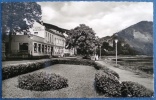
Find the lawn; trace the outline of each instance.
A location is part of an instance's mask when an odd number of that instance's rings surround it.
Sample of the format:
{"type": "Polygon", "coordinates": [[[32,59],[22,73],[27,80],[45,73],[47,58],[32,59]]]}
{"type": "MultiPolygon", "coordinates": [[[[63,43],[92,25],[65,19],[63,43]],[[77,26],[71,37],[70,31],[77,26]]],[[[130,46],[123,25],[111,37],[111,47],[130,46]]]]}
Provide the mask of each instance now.
{"type": "Polygon", "coordinates": [[[11,97],[16,98],[24,98],[22,97],[31,98],[72,98],[76,97],[81,98],[88,97],[86,98],[93,97],[102,97],[97,94],[94,88],[94,80],[95,74],[97,71],[94,67],[88,66],[79,65],[57,64],[58,65],[54,65],[43,69],[41,69],[30,73],[40,72],[42,71],[48,73],[52,73],[59,74],[59,75],[64,77],[68,79],[68,85],[70,86],[59,90],[49,91],[45,91],[43,92],[26,90],[18,88],[17,85],[18,84],[17,81],[18,77],[16,77],[4,80],[3,82],[2,80],[2,97],[9,98],[11,97]]]}
{"type": "MultiPolygon", "coordinates": [[[[153,62],[153,57],[143,56],[119,56],[117,60],[117,63],[122,66],[119,67],[125,68],[123,69],[130,70],[128,69],[138,72],[136,71],[141,72],[142,72],[146,74],[153,75],[153,65],[154,67],[153,62]]],[[[107,57],[107,59],[111,59],[112,63],[116,64],[115,63],[116,60],[114,56],[110,57],[107,57]]]]}

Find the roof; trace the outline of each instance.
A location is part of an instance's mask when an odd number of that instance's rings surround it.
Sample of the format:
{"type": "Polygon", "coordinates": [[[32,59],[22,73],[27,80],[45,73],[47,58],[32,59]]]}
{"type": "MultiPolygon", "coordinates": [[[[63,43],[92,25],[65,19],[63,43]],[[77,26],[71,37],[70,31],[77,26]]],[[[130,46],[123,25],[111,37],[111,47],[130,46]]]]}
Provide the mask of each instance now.
{"type": "Polygon", "coordinates": [[[53,29],[58,31],[62,33],[66,32],[67,31],[69,30],[65,29],[64,29],[54,25],[46,23],[43,23],[44,26],[48,29],[53,29]]]}
{"type": "Polygon", "coordinates": [[[38,23],[44,26],[45,26],[46,31],[48,31],[52,33],[60,36],[65,38],[66,37],[62,34],[69,30],[65,29],[64,29],[54,25],[46,23],[43,22],[43,24],[41,21],[37,21],[38,23]],[[56,33],[51,30],[55,30],[60,32],[61,34],[56,33]]]}
{"type": "Polygon", "coordinates": [[[51,33],[55,34],[64,38],[66,37],[62,34],[60,34],[56,33],[49,29],[47,29],[45,30],[51,33]]]}

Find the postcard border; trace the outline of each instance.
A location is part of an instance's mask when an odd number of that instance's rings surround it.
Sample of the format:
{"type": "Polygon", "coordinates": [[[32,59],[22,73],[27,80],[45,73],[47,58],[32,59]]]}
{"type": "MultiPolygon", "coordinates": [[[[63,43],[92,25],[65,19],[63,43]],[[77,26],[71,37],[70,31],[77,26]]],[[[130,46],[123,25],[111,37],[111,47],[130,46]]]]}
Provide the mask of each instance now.
{"type": "MultiPolygon", "coordinates": [[[[148,98],[149,97],[141,98],[38,98],[36,99],[45,100],[49,100],[54,99],[58,100],[62,99],[63,100],[70,99],[75,100],[73,99],[86,100],[90,99],[95,100],[101,100],[99,99],[104,100],[102,99],[107,100],[155,100],[156,98],[156,76],[155,78],[156,71],[155,66],[156,68],[156,52],[155,53],[154,51],[156,51],[156,44],[155,45],[156,41],[156,16],[154,16],[156,13],[156,0],[0,0],[2,2],[40,2],[55,1],[63,2],[66,1],[101,1],[106,2],[104,1],[113,2],[153,2],[153,24],[154,22],[153,31],[154,32],[153,35],[154,41],[153,46],[155,47],[153,47],[154,59],[154,97],[148,98]]],[[[7,100],[5,99],[11,100],[15,100],[19,99],[18,100],[22,98],[2,98],[2,81],[0,81],[1,86],[0,89],[0,93],[1,93],[0,95],[3,100],[7,100]]],[[[2,13],[0,13],[0,27],[2,26],[2,20],[1,22],[2,18],[2,13]]],[[[0,80],[2,80],[2,69],[0,69],[0,80]]],[[[2,46],[2,38],[0,35],[0,47],[3,47],[2,46]]],[[[21,99],[27,100],[27,99],[31,100],[35,98],[23,98],[21,99]]],[[[2,61],[2,54],[0,54],[0,60],[2,61]]],[[[0,11],[2,11],[1,4],[0,5],[0,11]]],[[[1,27],[0,30],[1,35],[2,33],[1,27]]],[[[2,66],[2,62],[1,63],[1,68],[2,66]]],[[[1,48],[1,52],[2,50],[2,48],[1,48]]]]}

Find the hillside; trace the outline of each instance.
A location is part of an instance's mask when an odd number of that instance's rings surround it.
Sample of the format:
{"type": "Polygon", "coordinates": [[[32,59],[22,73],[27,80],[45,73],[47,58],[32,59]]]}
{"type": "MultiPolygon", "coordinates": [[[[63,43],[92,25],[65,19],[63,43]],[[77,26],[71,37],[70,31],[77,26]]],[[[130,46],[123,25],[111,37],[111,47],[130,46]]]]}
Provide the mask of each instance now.
{"type": "Polygon", "coordinates": [[[122,52],[123,47],[124,49],[126,45],[127,46],[126,48],[129,52],[129,49],[134,50],[136,54],[151,55],[153,55],[153,22],[143,21],[140,22],[135,24],[129,27],[118,32],[113,34],[112,36],[107,36],[100,39],[101,41],[109,43],[110,46],[114,46],[114,43],[113,43],[115,36],[115,34],[117,34],[117,38],[119,39],[119,44],[117,45],[119,45],[122,52]]]}

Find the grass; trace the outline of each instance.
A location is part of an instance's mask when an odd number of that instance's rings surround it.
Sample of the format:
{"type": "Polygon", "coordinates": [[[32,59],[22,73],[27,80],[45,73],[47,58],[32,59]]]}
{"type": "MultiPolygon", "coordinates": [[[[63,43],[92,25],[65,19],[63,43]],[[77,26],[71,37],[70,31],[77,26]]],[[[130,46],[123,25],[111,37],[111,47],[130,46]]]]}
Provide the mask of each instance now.
{"type": "MultiPolygon", "coordinates": [[[[153,75],[153,57],[135,57],[131,58],[133,57],[127,58],[129,57],[125,58],[119,57],[118,62],[119,65],[122,65],[118,67],[121,68],[128,70],[131,70],[135,72],[143,73],[151,75],[153,75]]],[[[115,59],[112,59],[113,63],[115,63],[115,59]]]]}
{"type": "MultiPolygon", "coordinates": [[[[93,98],[97,97],[98,98],[102,97],[103,98],[105,96],[99,96],[94,89],[94,77],[97,70],[93,67],[81,65],[60,64],[56,64],[36,71],[26,74],[25,73],[24,76],[26,75],[40,72],[53,73],[64,77],[68,79],[68,87],[53,91],[34,91],[18,88],[18,77],[15,77],[5,80],[2,81],[2,97],[7,98],[93,98]]],[[[19,76],[23,76],[23,75],[21,75],[19,76]]]]}
{"type": "MultiPolygon", "coordinates": [[[[47,66],[47,68],[49,68],[48,66],[50,66],[54,64],[74,64],[80,67],[81,66],[83,66],[81,69],[83,70],[78,70],[77,75],[83,75],[80,77],[84,78],[87,75],[91,75],[90,71],[87,71],[85,67],[85,71],[83,68],[84,66],[82,65],[86,65],[90,68],[93,68],[95,70],[103,70],[104,74],[101,79],[100,77],[102,76],[97,75],[96,81],[100,83],[97,84],[100,84],[97,86],[101,87],[101,83],[103,84],[104,88],[98,88],[105,92],[105,87],[109,89],[106,89],[108,96],[106,94],[106,97],[110,96],[119,96],[119,95],[116,90],[114,94],[114,90],[111,91],[110,89],[116,89],[114,88],[119,86],[120,82],[118,82],[119,77],[118,73],[117,73],[110,69],[106,66],[101,65],[96,63],[93,61],[73,59],[54,59],[47,62],[48,61],[43,61],[43,65],[41,62],[37,64],[32,64],[34,63],[27,65],[28,69],[33,69],[33,71],[35,70],[40,71],[37,69],[43,70],[47,69],[42,66],[47,66]],[[114,82],[114,87],[111,86],[112,82],[114,82]],[[116,83],[118,84],[116,87],[116,83]],[[110,88],[107,87],[110,86],[110,88]],[[89,66],[94,66],[92,67],[89,66]],[[87,73],[88,72],[89,72],[89,74],[87,73]],[[106,87],[105,84],[107,85],[106,87]],[[100,82],[99,80],[100,78],[100,82]],[[107,84],[105,83],[109,83],[107,84]],[[113,94],[111,94],[112,92],[113,94]]],[[[83,95],[86,93],[84,92],[89,92],[90,94],[90,91],[87,86],[88,84],[84,86],[83,85],[87,82],[84,81],[89,79],[87,78],[86,78],[82,81],[83,80],[81,79],[77,81],[77,79],[76,82],[72,87],[71,85],[71,88],[75,87],[75,86],[74,85],[79,85],[84,87],[78,87],[77,86],[75,90],[71,90],[73,92],[77,91],[76,90],[79,91],[74,94],[80,94],[81,97],[87,97],[83,95]],[[81,80],[82,82],[81,84],[81,80]],[[83,91],[80,91],[81,90],[83,91]]],[[[7,68],[3,71],[7,74],[13,71],[16,71],[12,74],[15,74],[22,71],[22,73],[25,73],[25,71],[27,72],[28,70],[23,71],[23,67],[24,69],[26,65],[21,64],[19,68],[19,66],[12,66],[12,67],[9,72],[7,68]]],[[[65,74],[61,76],[68,74],[69,74],[69,77],[73,77],[74,73],[75,74],[77,73],[73,71],[71,67],[70,69],[66,69],[66,71],[63,71],[60,73],[65,72],[65,74]],[[72,74],[69,73],[71,73],[72,71],[72,74]]],[[[54,70],[53,66],[52,69],[47,70],[48,72],[54,70]]],[[[60,68],[58,72],[59,74],[61,69],[62,70],[64,68],[60,68]]],[[[7,92],[2,92],[6,94],[2,96],[8,95],[7,94],[8,90],[7,92]]],[[[76,79],[79,77],[76,77],[71,80],[75,80],[76,79]]],[[[58,96],[64,95],[62,94],[58,94],[58,96]]],[[[64,94],[68,93],[68,91],[67,90],[64,94]]],[[[65,69],[68,66],[64,66],[65,69]]],[[[33,92],[34,95],[37,92],[33,92]]],[[[21,77],[21,81],[23,78],[24,77],[21,77]]],[[[90,77],[93,79],[94,79],[94,77],[90,77]]],[[[33,79],[35,80],[37,78],[33,79]]],[[[35,81],[35,82],[39,82],[37,81],[35,81]]],[[[93,85],[92,88],[94,88],[93,85]]],[[[18,91],[17,87],[15,90],[17,89],[18,91]]],[[[9,94],[12,95],[12,93],[9,94]]],[[[95,83],[90,83],[93,84],[95,83]]],[[[44,92],[47,93],[49,92],[44,92]]],[[[38,96],[41,97],[43,96],[38,96]]],[[[55,72],[57,72],[56,70],[55,72]]],[[[43,77],[42,79],[44,79],[43,77]]],[[[5,85],[4,83],[3,85],[5,85]]],[[[39,85],[41,85],[40,83],[39,85]]],[[[69,86],[70,88],[70,84],[69,86]]],[[[39,93],[38,95],[40,95],[39,93]]]]}

